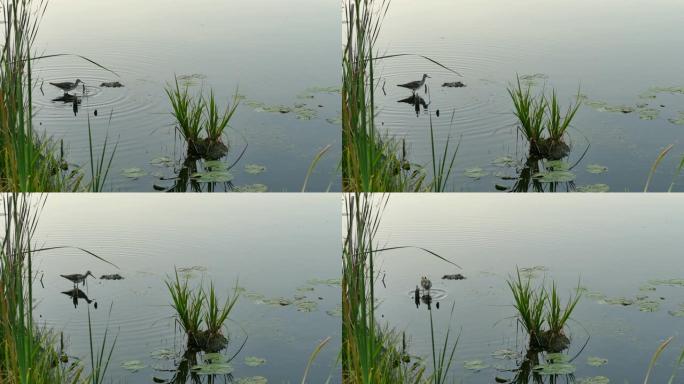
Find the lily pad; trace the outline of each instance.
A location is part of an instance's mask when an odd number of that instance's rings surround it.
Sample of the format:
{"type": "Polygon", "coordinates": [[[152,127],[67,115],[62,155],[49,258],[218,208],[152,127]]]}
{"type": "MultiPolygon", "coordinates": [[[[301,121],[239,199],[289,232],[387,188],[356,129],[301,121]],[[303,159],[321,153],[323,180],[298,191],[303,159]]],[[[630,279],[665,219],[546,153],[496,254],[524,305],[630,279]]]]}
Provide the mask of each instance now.
{"type": "Polygon", "coordinates": [[[307,283],[311,285],[320,285],[337,286],[341,286],[341,279],[339,278],[335,278],[323,279],[313,278],[315,279],[311,279],[307,280],[307,283]]]}
{"type": "Polygon", "coordinates": [[[122,170],[122,175],[129,178],[136,179],[144,176],[148,174],[145,171],[140,168],[134,167],[130,168],[127,168],[122,170]]]}
{"type": "Polygon", "coordinates": [[[679,286],[684,287],[684,279],[674,278],[673,279],[653,280],[649,280],[648,284],[654,285],[679,286]]]}
{"type": "Polygon", "coordinates": [[[638,110],[640,119],[645,120],[654,120],[659,117],[660,112],[659,110],[652,108],[641,108],[638,110]]]}
{"type": "Polygon", "coordinates": [[[198,182],[203,183],[219,183],[232,181],[233,177],[231,173],[227,171],[208,171],[206,172],[200,172],[194,173],[190,176],[198,182]]]}
{"type": "Polygon", "coordinates": [[[565,354],[561,353],[548,353],[545,358],[546,361],[550,361],[556,363],[558,363],[567,362],[569,357],[565,354]]]}
{"type": "Polygon", "coordinates": [[[594,174],[600,174],[604,173],[608,171],[608,167],[597,164],[591,164],[586,167],[587,172],[594,174]]]}
{"type": "Polygon", "coordinates": [[[262,365],[266,363],[266,359],[253,356],[248,356],[246,357],[245,358],[245,364],[248,366],[254,367],[262,365]]]}
{"type": "Polygon", "coordinates": [[[649,90],[653,93],[661,93],[680,94],[684,94],[684,87],[680,87],[670,86],[668,87],[653,87],[649,90]]]}
{"type": "Polygon", "coordinates": [[[607,377],[603,376],[593,376],[595,377],[591,377],[579,379],[578,384],[609,384],[611,380],[607,377]]]}
{"type": "Polygon", "coordinates": [[[299,300],[297,301],[296,301],[295,305],[298,311],[303,312],[311,312],[315,311],[317,307],[317,303],[313,301],[307,300],[299,300]]]}
{"type": "Polygon", "coordinates": [[[226,362],[209,362],[207,363],[198,364],[192,367],[193,372],[199,375],[225,375],[229,374],[233,372],[233,368],[231,364],[226,362]]]}
{"type": "Polygon", "coordinates": [[[121,367],[131,372],[136,372],[147,367],[146,365],[139,360],[128,360],[130,361],[125,361],[121,363],[121,367]]]}
{"type": "Polygon", "coordinates": [[[624,297],[611,298],[605,297],[604,299],[603,297],[603,302],[608,303],[606,304],[617,305],[628,306],[633,305],[635,301],[633,299],[629,299],[624,297]]]}
{"type": "Polygon", "coordinates": [[[655,99],[657,94],[651,91],[644,91],[638,95],[639,98],[644,99],[655,99]]]}
{"type": "Polygon", "coordinates": [[[531,278],[537,277],[540,272],[545,272],[549,269],[544,266],[534,266],[532,267],[527,267],[521,268],[520,267],[519,272],[522,277],[531,278]]]}
{"type": "Polygon", "coordinates": [[[549,78],[547,74],[541,73],[534,73],[536,74],[521,75],[519,78],[521,82],[525,84],[530,86],[535,85],[541,80],[546,80],[549,78]]]}
{"type": "Polygon", "coordinates": [[[472,167],[474,168],[469,168],[464,171],[464,175],[469,178],[478,179],[482,177],[487,176],[489,173],[483,170],[482,168],[478,167],[472,167]]]}
{"type": "Polygon", "coordinates": [[[240,186],[236,186],[233,190],[236,192],[260,193],[267,192],[268,188],[265,184],[261,184],[257,183],[258,184],[249,184],[240,186]]]}
{"type": "Polygon", "coordinates": [[[678,112],[678,117],[676,118],[669,118],[668,121],[673,124],[678,125],[684,125],[684,112],[678,112]]]}
{"type": "Polygon", "coordinates": [[[206,169],[214,170],[212,171],[226,170],[226,164],[219,160],[212,160],[208,161],[205,161],[202,166],[206,169]]]}
{"type": "Polygon", "coordinates": [[[534,367],[533,370],[537,373],[543,375],[564,375],[571,374],[575,372],[575,366],[568,363],[562,362],[560,363],[541,364],[534,367]]]}
{"type": "Polygon", "coordinates": [[[264,172],[266,169],[266,167],[262,165],[254,164],[248,164],[243,168],[245,168],[245,172],[251,174],[258,174],[264,172]]]}
{"type": "Polygon", "coordinates": [[[485,369],[489,367],[489,365],[485,363],[481,360],[467,360],[469,361],[464,361],[464,368],[468,370],[479,371],[485,369]]]}
{"type": "Polygon", "coordinates": [[[581,186],[577,186],[576,189],[577,192],[587,192],[592,193],[605,192],[609,192],[610,188],[607,184],[597,183],[599,184],[593,184],[581,186]]]}
{"type": "Polygon", "coordinates": [[[660,304],[658,301],[653,300],[649,300],[643,299],[645,300],[638,300],[637,302],[639,306],[639,310],[642,312],[655,312],[659,310],[660,304]]]}
{"type": "Polygon", "coordinates": [[[265,377],[261,376],[254,376],[250,377],[238,378],[235,382],[235,384],[266,384],[269,382],[268,381],[265,377]]]}
{"type": "Polygon", "coordinates": [[[570,164],[564,161],[560,160],[551,160],[543,162],[546,169],[550,169],[554,171],[565,171],[569,170],[570,164]]]}
{"type": "Polygon", "coordinates": [[[508,349],[501,349],[492,353],[491,356],[498,359],[513,359],[517,357],[518,353],[512,350],[508,349]]]}
{"type": "Polygon", "coordinates": [[[317,111],[311,108],[307,107],[303,105],[296,105],[294,109],[293,110],[295,114],[297,119],[304,120],[310,120],[314,119],[317,115],[317,111]]]}
{"type": "Polygon", "coordinates": [[[169,157],[165,156],[160,156],[155,158],[150,161],[150,164],[158,166],[162,166],[169,167],[173,165],[174,164],[173,160],[169,157]]]}
{"type": "Polygon", "coordinates": [[[284,298],[272,298],[270,299],[263,299],[262,301],[267,304],[274,305],[287,306],[293,304],[292,300],[284,298]]]}
{"type": "Polygon", "coordinates": [[[339,305],[334,308],[335,309],[330,310],[326,310],[326,314],[332,317],[341,317],[342,315],[342,307],[339,305]]]}
{"type": "Polygon", "coordinates": [[[150,356],[155,359],[163,359],[167,360],[172,359],[176,356],[172,350],[161,348],[163,349],[158,349],[150,353],[150,356]]]}
{"type": "Polygon", "coordinates": [[[680,304],[680,308],[677,310],[671,310],[667,312],[672,316],[677,317],[684,317],[684,304],[680,304]]]}
{"type": "Polygon", "coordinates": [[[597,367],[602,366],[608,363],[608,359],[592,356],[588,357],[587,358],[587,364],[591,366],[597,367]]]}
{"type": "Polygon", "coordinates": [[[537,179],[541,182],[545,183],[568,182],[572,181],[576,178],[575,174],[569,171],[550,171],[546,172],[541,172],[535,173],[532,177],[537,179]]]}
{"type": "Polygon", "coordinates": [[[508,156],[503,156],[496,158],[492,163],[493,165],[501,167],[508,167],[516,164],[515,160],[512,157],[508,156]]]}

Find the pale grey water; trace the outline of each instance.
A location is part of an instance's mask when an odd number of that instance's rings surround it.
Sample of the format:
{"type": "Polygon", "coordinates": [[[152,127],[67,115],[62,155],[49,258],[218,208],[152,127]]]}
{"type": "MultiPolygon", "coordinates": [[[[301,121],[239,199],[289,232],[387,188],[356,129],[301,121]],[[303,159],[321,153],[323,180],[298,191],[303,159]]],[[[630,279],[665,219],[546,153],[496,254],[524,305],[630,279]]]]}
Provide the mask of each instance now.
{"type": "MultiPolygon", "coordinates": [[[[658,93],[655,99],[643,99],[638,96],[652,87],[683,87],[684,79],[681,70],[684,27],[681,21],[684,3],[671,0],[645,1],[548,1],[526,0],[517,2],[428,0],[419,3],[407,0],[392,1],[382,27],[377,47],[382,54],[408,53],[426,55],[459,72],[460,77],[424,59],[412,56],[382,60],[378,66],[379,82],[386,92],[377,91],[378,119],[387,133],[406,139],[412,160],[422,165],[430,163],[429,120],[425,110],[417,118],[413,106],[396,102],[412,93],[395,85],[420,79],[425,72],[433,77],[428,82],[430,109],[440,149],[449,133],[453,141],[462,140],[449,189],[457,191],[494,191],[494,184],[511,187],[514,182],[500,179],[497,172],[510,177],[516,174],[515,169],[497,167],[490,163],[499,157],[508,156],[523,162],[528,148],[517,139],[513,106],[505,88],[519,75],[545,74],[548,79],[538,81],[538,86],[555,87],[564,106],[576,95],[578,88],[591,99],[603,101],[611,105],[635,106],[642,103],[660,112],[655,120],[641,120],[639,113],[599,112],[585,104],[579,111],[569,132],[572,149],[568,161],[571,165],[580,160],[589,142],[588,152],[573,170],[576,175],[575,186],[603,183],[609,185],[611,191],[642,191],[650,168],[661,149],[671,143],[676,146],[660,167],[650,190],[663,191],[669,187],[683,151],[681,147],[682,127],[669,121],[678,119],[684,110],[684,94],[658,93]],[[489,175],[477,180],[465,177],[464,170],[475,167],[483,168],[489,175]],[[608,166],[608,173],[596,175],[585,170],[590,163],[608,166]],[[443,82],[462,81],[466,88],[442,88],[443,82]]],[[[681,180],[677,179],[675,189],[680,189],[681,180]]]]}
{"type": "Polygon", "coordinates": [[[671,336],[676,337],[660,359],[651,382],[666,382],[673,370],[674,363],[684,348],[684,320],[669,313],[678,311],[684,303],[684,287],[655,285],[656,291],[641,291],[641,287],[653,279],[680,279],[684,277],[684,263],[681,258],[679,234],[684,223],[684,202],[681,196],[575,196],[571,197],[510,195],[506,197],[476,194],[453,197],[422,194],[418,196],[391,195],[376,240],[380,246],[417,246],[427,248],[460,265],[459,269],[415,249],[386,252],[376,261],[385,287],[379,281],[376,286],[381,322],[402,331],[411,339],[409,351],[425,358],[428,366],[432,366],[430,343],[429,314],[425,306],[415,307],[411,293],[424,274],[432,280],[434,289],[444,291],[446,297],[439,300],[441,308],[433,310],[437,330],[436,342],[441,344],[447,326],[451,326],[452,336],[461,333],[451,374],[468,383],[492,383],[494,376],[511,379],[512,373],[496,370],[497,366],[515,367],[514,361],[496,359],[490,355],[497,350],[506,349],[522,352],[527,341],[516,329],[511,294],[505,280],[519,268],[542,266],[548,270],[538,273],[537,282],[555,280],[564,301],[579,284],[591,291],[597,291],[611,298],[645,296],[660,303],[656,312],[641,312],[638,305],[625,306],[602,303],[596,298],[583,296],[570,321],[571,346],[568,353],[570,357],[578,353],[590,334],[588,344],[574,361],[576,379],[602,375],[610,378],[610,383],[643,382],[650,358],[662,341],[671,336]],[[481,360],[490,367],[475,373],[464,369],[462,364],[469,360],[481,360]],[[590,367],[585,361],[591,356],[609,359],[603,367],[590,367]],[[467,279],[458,281],[442,280],[443,274],[462,273],[467,279]],[[451,305],[455,305],[453,320],[449,323],[451,305]]]}
{"type": "Polygon", "coordinates": [[[233,362],[234,378],[265,376],[269,383],[300,382],[309,357],[320,341],[331,338],[314,362],[308,382],[322,382],[330,376],[338,384],[340,375],[336,360],[340,346],[339,286],[309,280],[339,279],[339,197],[321,194],[291,195],[241,195],[226,199],[216,195],[196,196],[104,195],[50,195],[40,219],[36,243],[45,246],[70,245],[87,249],[117,265],[118,269],[73,249],[56,250],[43,253],[33,261],[41,281],[34,284],[36,302],[35,315],[39,323],[64,333],[69,355],[83,360],[89,372],[88,320],[85,302],[74,308],[70,298],[59,292],[72,289],[72,283],[58,275],[92,271],[98,278],[104,274],[120,273],[125,280],[113,281],[88,279],[87,295],[99,305],[90,304],[96,348],[100,346],[103,334],[108,325],[110,341],[118,337],[108,376],[113,382],[150,383],[153,377],[169,379],[172,373],[160,369],[173,369],[175,360],[155,359],[150,354],[163,348],[182,353],[183,335],[175,332],[169,295],[163,281],[174,273],[174,267],[200,267],[204,270],[194,272],[190,284],[213,281],[221,302],[237,283],[246,290],[233,311],[227,329],[233,340],[224,354],[233,355],[248,334],[247,342],[233,362]],[[267,304],[246,293],[257,293],[269,298],[304,296],[317,305],[311,312],[299,312],[295,305],[284,306],[267,304]],[[120,368],[121,362],[140,359],[147,367],[134,374],[120,368]],[[247,366],[244,358],[249,356],[265,358],[266,364],[256,367],[247,366]],[[314,290],[297,290],[308,286],[314,290]]]}
{"type": "Polygon", "coordinates": [[[243,100],[227,133],[233,148],[224,160],[228,165],[234,162],[245,145],[244,136],[249,144],[244,156],[233,170],[233,185],[265,184],[270,191],[300,191],[309,165],[316,153],[327,145],[332,147],[318,165],[308,187],[310,191],[340,190],[340,182],[336,170],[340,154],[339,93],[315,93],[313,98],[297,98],[310,87],[340,87],[339,40],[339,4],[329,0],[297,0],[284,3],[276,0],[238,1],[101,1],[51,1],[41,24],[36,47],[39,53],[50,54],[66,53],[83,55],[115,71],[118,77],[76,57],[60,57],[38,61],[34,67],[36,79],[45,84],[34,93],[38,113],[35,120],[43,131],[57,139],[64,139],[70,162],[82,165],[89,164],[87,128],[89,115],[98,149],[107,134],[118,146],[107,189],[115,191],[152,191],[153,184],[168,188],[172,183],[158,180],[173,175],[173,168],[153,166],[150,161],[163,155],[180,163],[185,152],[174,136],[170,106],[163,88],[178,75],[202,75],[191,91],[214,89],[221,106],[225,105],[237,87],[246,98],[272,105],[304,104],[316,112],[312,120],[300,120],[293,114],[258,112],[243,100]],[[83,99],[80,113],[75,118],[71,104],[51,102],[62,93],[47,82],[73,81],[77,78],[84,80],[91,96],[83,99]],[[121,170],[133,167],[142,168],[148,175],[135,180],[122,176],[121,170]],[[244,171],[245,164],[266,165],[266,172],[255,176],[244,171]],[[101,82],[117,80],[124,84],[124,88],[101,88],[101,82]]]}

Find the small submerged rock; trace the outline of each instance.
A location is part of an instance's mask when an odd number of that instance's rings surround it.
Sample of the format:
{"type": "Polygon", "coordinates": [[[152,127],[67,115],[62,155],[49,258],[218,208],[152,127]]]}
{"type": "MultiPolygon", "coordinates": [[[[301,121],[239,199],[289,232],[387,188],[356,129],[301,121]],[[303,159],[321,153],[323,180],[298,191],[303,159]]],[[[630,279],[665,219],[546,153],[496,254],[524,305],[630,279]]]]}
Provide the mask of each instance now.
{"type": "Polygon", "coordinates": [[[454,82],[446,82],[442,84],[442,87],[447,87],[456,88],[465,87],[466,85],[460,81],[456,81],[454,82]]]}
{"type": "Polygon", "coordinates": [[[112,81],[114,82],[104,82],[99,86],[103,87],[116,88],[123,87],[125,86],[121,83],[117,81],[112,81]]]}
{"type": "Polygon", "coordinates": [[[467,278],[461,274],[447,274],[442,277],[442,279],[451,280],[463,280],[467,278]]]}
{"type": "Polygon", "coordinates": [[[122,280],[124,279],[121,275],[117,274],[111,274],[107,275],[103,275],[99,278],[102,280],[122,280]]]}

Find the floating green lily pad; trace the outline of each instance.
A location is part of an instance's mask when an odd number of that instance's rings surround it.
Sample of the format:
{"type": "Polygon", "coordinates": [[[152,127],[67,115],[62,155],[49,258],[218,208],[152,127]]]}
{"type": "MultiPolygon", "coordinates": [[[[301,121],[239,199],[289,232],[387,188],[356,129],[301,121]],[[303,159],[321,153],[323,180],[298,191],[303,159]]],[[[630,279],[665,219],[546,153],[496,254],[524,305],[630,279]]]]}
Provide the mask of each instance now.
{"type": "Polygon", "coordinates": [[[296,105],[294,109],[293,110],[295,114],[297,119],[304,120],[310,120],[314,119],[317,115],[317,111],[311,108],[307,107],[303,105],[296,105]]]}
{"type": "Polygon", "coordinates": [[[576,191],[579,192],[597,193],[600,192],[609,192],[610,188],[607,184],[597,183],[599,184],[594,184],[579,186],[576,187],[576,191]]]}
{"type": "Polygon", "coordinates": [[[660,304],[658,301],[652,300],[648,300],[644,299],[642,300],[638,300],[637,302],[639,306],[639,310],[642,312],[655,312],[659,310],[660,304]]]}
{"type": "Polygon", "coordinates": [[[492,162],[493,165],[501,167],[506,167],[511,166],[516,164],[516,160],[509,156],[502,156],[497,158],[492,162]]]}
{"type": "Polygon", "coordinates": [[[569,171],[550,171],[546,172],[539,172],[532,175],[532,177],[537,179],[541,182],[545,183],[568,182],[572,181],[576,178],[575,174],[569,171]]]}
{"type": "Polygon", "coordinates": [[[668,121],[673,124],[678,125],[684,125],[684,112],[678,112],[678,117],[676,118],[669,118],[668,121]]]}
{"type": "Polygon", "coordinates": [[[670,86],[668,87],[653,87],[649,90],[653,93],[661,93],[680,94],[684,94],[684,87],[680,87],[670,86]]]}
{"type": "Polygon", "coordinates": [[[139,360],[132,360],[128,361],[125,361],[121,363],[121,368],[125,369],[132,372],[136,372],[147,367],[146,365],[139,360]]]}
{"type": "Polygon", "coordinates": [[[674,279],[651,280],[650,279],[648,283],[652,285],[680,286],[684,287],[684,279],[676,278],[672,278],[674,279]]]}
{"type": "Polygon", "coordinates": [[[645,120],[654,120],[659,117],[660,112],[659,110],[652,108],[639,108],[639,111],[638,109],[640,119],[645,120]]]}
{"type": "Polygon", "coordinates": [[[624,297],[610,298],[606,297],[602,299],[604,300],[603,301],[608,304],[615,305],[629,306],[633,304],[634,304],[635,301],[633,299],[629,299],[624,297]]]}
{"type": "Polygon", "coordinates": [[[512,350],[508,349],[501,349],[492,353],[491,356],[498,359],[513,359],[517,357],[518,353],[512,350]]]}
{"type": "Polygon", "coordinates": [[[657,288],[653,286],[648,284],[645,284],[639,287],[640,292],[641,291],[655,291],[656,289],[657,288]]]}
{"type": "Polygon", "coordinates": [[[333,118],[326,118],[326,121],[331,124],[337,126],[341,124],[342,120],[341,115],[339,115],[333,118]]]}
{"type": "Polygon", "coordinates": [[[219,171],[226,170],[226,164],[219,160],[213,160],[209,161],[205,161],[203,164],[204,169],[209,169],[215,171],[219,171]]]}
{"type": "Polygon", "coordinates": [[[472,167],[474,168],[469,168],[464,171],[464,175],[467,177],[475,179],[479,179],[479,178],[487,176],[489,173],[483,170],[482,168],[478,167],[472,167]]]}
{"type": "Polygon", "coordinates": [[[248,356],[246,357],[245,358],[245,364],[248,366],[254,367],[262,365],[266,363],[266,359],[253,356],[248,356]]]}
{"type": "Polygon", "coordinates": [[[136,179],[144,176],[148,174],[145,171],[140,168],[134,167],[130,168],[127,168],[122,170],[122,175],[129,178],[136,179]]]}
{"type": "Polygon", "coordinates": [[[173,165],[174,164],[173,160],[169,157],[165,156],[161,156],[155,158],[150,161],[150,164],[158,166],[162,166],[169,167],[173,165]]]}
{"type": "Polygon", "coordinates": [[[591,366],[597,367],[602,366],[608,363],[608,359],[592,356],[591,356],[587,358],[587,364],[591,366]]]}
{"type": "Polygon", "coordinates": [[[228,182],[232,180],[233,178],[232,174],[228,171],[209,171],[205,172],[200,172],[194,173],[190,176],[196,181],[202,183],[217,183],[228,182]]]}
{"type": "Polygon", "coordinates": [[[571,364],[563,362],[559,363],[541,364],[536,366],[532,369],[537,373],[543,375],[564,375],[571,374],[575,372],[575,367],[571,364]]]}
{"type": "Polygon", "coordinates": [[[175,357],[175,353],[171,350],[169,349],[165,349],[161,348],[163,349],[158,349],[150,353],[150,356],[155,359],[164,359],[166,360],[171,359],[175,357]]]}
{"type": "Polygon", "coordinates": [[[489,367],[489,365],[485,363],[481,360],[467,360],[469,361],[464,361],[464,368],[468,370],[478,371],[481,370],[485,369],[489,367]]]}
{"type": "Polygon", "coordinates": [[[249,184],[240,186],[236,186],[233,190],[236,192],[245,192],[260,193],[267,192],[268,188],[265,184],[261,184],[257,183],[258,184],[249,184]]]}
{"type": "Polygon", "coordinates": [[[258,174],[264,172],[266,169],[266,167],[262,165],[254,164],[248,164],[243,168],[245,168],[245,172],[251,174],[258,174]]]}
{"type": "Polygon", "coordinates": [[[564,161],[560,160],[550,160],[544,162],[544,165],[546,169],[550,169],[554,171],[565,171],[569,170],[570,166],[570,164],[564,161]]]}
{"type": "Polygon", "coordinates": [[[177,75],[176,78],[179,82],[180,83],[186,86],[190,86],[195,85],[202,80],[206,79],[206,75],[195,73],[193,74],[187,74],[177,75]]]}
{"type": "Polygon", "coordinates": [[[332,317],[341,317],[342,315],[342,307],[339,305],[334,308],[335,309],[330,310],[326,310],[326,314],[332,317]]]}
{"type": "Polygon", "coordinates": [[[314,287],[308,286],[301,286],[296,288],[296,290],[300,292],[307,292],[314,291],[315,289],[314,287]]]}
{"type": "Polygon", "coordinates": [[[319,279],[316,278],[307,280],[307,283],[311,285],[322,285],[337,286],[341,286],[341,279],[339,278],[319,279]]]}
{"type": "Polygon", "coordinates": [[[293,302],[292,300],[284,298],[272,298],[268,299],[263,299],[262,301],[267,304],[274,305],[287,306],[292,304],[293,302]]]}
{"type": "Polygon", "coordinates": [[[639,98],[644,99],[654,99],[656,98],[656,94],[654,92],[650,91],[644,91],[638,95],[639,98]]]}
{"type": "Polygon", "coordinates": [[[526,85],[530,86],[537,85],[540,80],[546,80],[549,78],[547,74],[541,73],[536,73],[534,74],[522,75],[519,77],[520,81],[526,85]]]}
{"type": "Polygon", "coordinates": [[[254,377],[250,377],[238,378],[235,382],[235,384],[266,384],[269,382],[268,381],[265,377],[261,376],[252,376],[254,377]]]}
{"type": "Polygon", "coordinates": [[[569,358],[566,354],[560,353],[548,353],[545,358],[546,361],[550,361],[556,363],[560,363],[567,362],[569,358]]]}
{"type": "Polygon", "coordinates": [[[680,308],[677,310],[671,310],[667,312],[672,316],[677,317],[684,317],[684,304],[680,304],[680,308]]]}
{"type": "Polygon", "coordinates": [[[593,376],[595,377],[591,377],[579,379],[578,384],[609,384],[611,380],[607,377],[603,376],[593,376]]]}
{"type": "Polygon", "coordinates": [[[226,362],[210,362],[206,363],[198,364],[192,367],[193,372],[199,375],[225,375],[229,374],[233,372],[233,368],[231,364],[226,362]]]}
{"type": "Polygon", "coordinates": [[[295,305],[298,311],[303,312],[311,312],[315,311],[317,307],[317,303],[313,301],[307,300],[299,300],[295,302],[295,305]]]}
{"type": "Polygon", "coordinates": [[[537,277],[540,272],[544,272],[548,271],[548,268],[544,266],[534,266],[532,267],[527,267],[521,268],[520,267],[519,272],[522,277],[531,278],[537,277]]]}
{"type": "Polygon", "coordinates": [[[587,172],[594,174],[599,174],[604,173],[608,171],[608,167],[597,164],[591,164],[586,167],[587,172]]]}

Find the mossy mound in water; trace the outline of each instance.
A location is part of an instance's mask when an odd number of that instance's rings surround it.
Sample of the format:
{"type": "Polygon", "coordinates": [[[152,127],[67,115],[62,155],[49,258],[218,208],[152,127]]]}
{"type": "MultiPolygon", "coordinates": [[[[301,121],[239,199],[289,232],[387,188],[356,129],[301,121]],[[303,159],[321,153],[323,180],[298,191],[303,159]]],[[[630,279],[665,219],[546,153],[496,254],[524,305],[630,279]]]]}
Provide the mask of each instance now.
{"type": "Polygon", "coordinates": [[[559,160],[567,156],[570,151],[570,147],[562,141],[556,141],[546,138],[540,140],[538,143],[530,145],[530,157],[540,159],[559,160]]]}
{"type": "Polygon", "coordinates": [[[562,333],[558,334],[550,331],[543,331],[539,337],[531,336],[530,339],[530,350],[537,351],[542,351],[556,353],[560,352],[568,348],[570,344],[569,338],[562,333]]]}
{"type": "Polygon", "coordinates": [[[188,350],[201,351],[212,353],[215,353],[220,351],[226,347],[228,343],[228,339],[220,333],[218,334],[212,333],[208,331],[200,331],[195,334],[188,334],[188,350]]]}
{"type": "Polygon", "coordinates": [[[192,158],[200,158],[208,160],[217,160],[225,156],[229,152],[229,147],[225,144],[219,141],[213,141],[207,138],[208,139],[202,139],[195,143],[188,143],[188,156],[192,158]]]}

